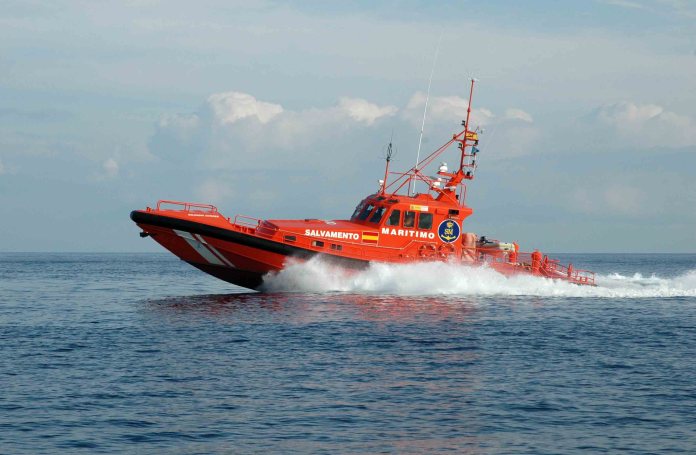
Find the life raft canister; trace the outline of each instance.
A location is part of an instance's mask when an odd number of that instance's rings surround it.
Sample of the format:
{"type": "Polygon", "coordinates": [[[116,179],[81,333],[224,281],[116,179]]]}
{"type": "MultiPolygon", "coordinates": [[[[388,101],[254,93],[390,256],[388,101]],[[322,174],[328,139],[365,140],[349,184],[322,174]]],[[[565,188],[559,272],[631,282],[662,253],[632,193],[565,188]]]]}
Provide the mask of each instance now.
{"type": "Polygon", "coordinates": [[[539,273],[541,267],[542,259],[542,253],[537,250],[535,250],[531,255],[532,265],[531,263],[532,269],[533,273],[539,273]]]}
{"type": "Polygon", "coordinates": [[[476,258],[476,245],[478,240],[478,236],[473,233],[463,233],[462,236],[462,248],[463,246],[462,255],[462,260],[466,262],[474,262],[476,258]]]}

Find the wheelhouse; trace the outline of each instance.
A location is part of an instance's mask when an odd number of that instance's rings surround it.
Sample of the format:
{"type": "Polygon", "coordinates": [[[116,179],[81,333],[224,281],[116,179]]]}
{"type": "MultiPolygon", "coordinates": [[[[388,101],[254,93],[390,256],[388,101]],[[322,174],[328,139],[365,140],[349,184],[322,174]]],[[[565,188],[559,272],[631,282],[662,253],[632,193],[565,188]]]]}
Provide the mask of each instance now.
{"type": "Polygon", "coordinates": [[[432,241],[438,239],[438,227],[444,220],[454,220],[460,227],[464,219],[472,213],[471,208],[464,206],[454,206],[448,201],[435,200],[430,194],[420,194],[413,196],[373,194],[361,201],[355,209],[349,221],[365,227],[375,229],[380,232],[380,245],[402,246],[416,239],[423,241],[432,241]]]}

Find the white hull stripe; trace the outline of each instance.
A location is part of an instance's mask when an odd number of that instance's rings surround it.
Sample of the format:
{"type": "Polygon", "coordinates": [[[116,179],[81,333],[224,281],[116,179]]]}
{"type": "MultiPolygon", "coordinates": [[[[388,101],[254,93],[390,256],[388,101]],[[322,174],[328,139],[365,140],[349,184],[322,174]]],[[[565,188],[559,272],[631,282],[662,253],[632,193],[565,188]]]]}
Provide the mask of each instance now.
{"type": "Polygon", "coordinates": [[[202,236],[198,234],[193,234],[193,236],[206,246],[211,252],[229,267],[235,267],[225,256],[212,245],[204,240],[202,236]]]}
{"type": "Polygon", "coordinates": [[[178,236],[182,238],[199,254],[206,260],[212,264],[224,266],[225,265],[222,261],[209,250],[206,245],[194,237],[190,233],[174,229],[173,230],[178,236]]]}

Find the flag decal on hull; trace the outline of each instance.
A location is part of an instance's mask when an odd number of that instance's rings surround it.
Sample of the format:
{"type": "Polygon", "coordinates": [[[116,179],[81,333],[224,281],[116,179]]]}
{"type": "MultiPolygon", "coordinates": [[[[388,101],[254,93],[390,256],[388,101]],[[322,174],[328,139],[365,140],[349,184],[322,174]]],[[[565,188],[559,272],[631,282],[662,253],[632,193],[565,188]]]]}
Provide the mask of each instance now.
{"type": "Polygon", "coordinates": [[[379,240],[379,232],[363,231],[362,234],[362,242],[365,243],[377,244],[379,240]]]}

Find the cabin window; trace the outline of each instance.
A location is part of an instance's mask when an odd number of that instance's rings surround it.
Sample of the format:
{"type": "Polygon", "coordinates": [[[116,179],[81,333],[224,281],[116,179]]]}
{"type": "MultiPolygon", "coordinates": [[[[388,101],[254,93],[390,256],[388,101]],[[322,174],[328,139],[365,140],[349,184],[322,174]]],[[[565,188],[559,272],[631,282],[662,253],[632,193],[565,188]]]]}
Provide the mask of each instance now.
{"type": "Polygon", "coordinates": [[[289,242],[295,242],[296,240],[296,236],[292,235],[288,235],[284,236],[284,241],[289,242]]]}
{"type": "Polygon", "coordinates": [[[373,223],[379,223],[381,220],[386,210],[386,207],[381,206],[383,207],[378,207],[374,212],[369,221],[373,223]]]}
{"type": "Polygon", "coordinates": [[[428,230],[432,228],[433,218],[433,214],[429,213],[421,213],[419,217],[418,226],[419,230],[420,229],[428,230]]]}
{"type": "Polygon", "coordinates": [[[399,226],[400,222],[400,210],[396,209],[397,210],[392,210],[392,211],[387,221],[386,225],[391,226],[399,226]]]}
{"type": "Polygon", "coordinates": [[[351,215],[351,220],[355,219],[359,214],[364,206],[364,202],[360,202],[362,203],[359,203],[354,212],[352,216],[351,215]]]}
{"type": "Polygon", "coordinates": [[[416,213],[413,211],[405,211],[403,226],[407,228],[413,228],[415,224],[415,219],[416,213]]]}
{"type": "Polygon", "coordinates": [[[370,213],[374,208],[374,205],[370,204],[368,204],[363,210],[358,217],[358,221],[359,220],[363,221],[367,219],[370,213]]]}
{"type": "Polygon", "coordinates": [[[315,247],[324,247],[324,242],[322,241],[317,240],[313,240],[311,243],[312,246],[315,247]]]}
{"type": "Polygon", "coordinates": [[[331,250],[340,251],[342,251],[342,245],[335,244],[331,244],[330,246],[331,250]]]}

